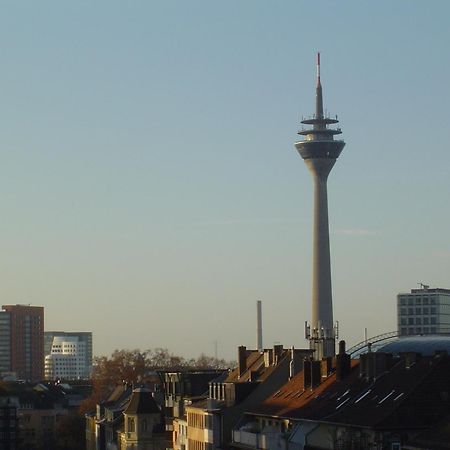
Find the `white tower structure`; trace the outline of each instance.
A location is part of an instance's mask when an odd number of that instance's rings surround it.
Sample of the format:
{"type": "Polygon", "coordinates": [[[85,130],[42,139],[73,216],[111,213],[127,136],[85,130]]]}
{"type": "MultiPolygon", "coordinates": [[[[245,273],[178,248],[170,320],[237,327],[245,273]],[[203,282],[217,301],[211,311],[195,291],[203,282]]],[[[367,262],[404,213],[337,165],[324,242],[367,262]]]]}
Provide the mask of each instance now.
{"type": "Polygon", "coordinates": [[[335,355],[335,344],[336,334],[333,322],[331,276],[329,234],[327,190],[327,180],[330,172],[341,152],[345,144],[343,140],[334,140],[334,135],[341,134],[341,129],[328,129],[328,125],[339,123],[337,118],[326,117],[324,114],[320,73],[320,54],[317,54],[317,63],[316,110],[313,117],[300,122],[306,125],[312,125],[312,128],[302,129],[298,134],[305,136],[305,140],[295,143],[295,147],[305,162],[313,177],[314,191],[313,251],[312,316],[311,324],[306,326],[306,336],[310,341],[310,348],[315,350],[315,359],[335,355]]]}

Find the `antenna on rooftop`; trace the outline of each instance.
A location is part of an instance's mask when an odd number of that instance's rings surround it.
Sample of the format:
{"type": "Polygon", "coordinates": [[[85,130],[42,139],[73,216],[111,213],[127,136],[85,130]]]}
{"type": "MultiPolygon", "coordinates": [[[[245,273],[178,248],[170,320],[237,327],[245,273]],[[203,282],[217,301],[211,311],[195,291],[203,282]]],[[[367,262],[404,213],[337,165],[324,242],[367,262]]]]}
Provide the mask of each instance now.
{"type": "Polygon", "coordinates": [[[425,290],[429,289],[429,285],[424,284],[420,282],[418,283],[417,283],[421,288],[425,290]]]}

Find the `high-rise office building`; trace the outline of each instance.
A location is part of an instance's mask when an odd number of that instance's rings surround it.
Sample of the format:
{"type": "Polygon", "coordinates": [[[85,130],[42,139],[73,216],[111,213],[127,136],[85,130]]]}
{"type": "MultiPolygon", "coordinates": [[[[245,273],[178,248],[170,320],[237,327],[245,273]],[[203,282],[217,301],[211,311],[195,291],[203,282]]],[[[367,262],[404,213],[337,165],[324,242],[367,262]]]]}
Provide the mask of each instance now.
{"type": "Polygon", "coordinates": [[[19,379],[32,380],[39,380],[43,379],[44,373],[44,307],[25,305],[4,305],[0,321],[0,333],[6,338],[9,327],[9,350],[6,342],[0,346],[0,360],[3,368],[7,368],[8,351],[9,353],[9,371],[14,372],[19,379]]]}
{"type": "Polygon", "coordinates": [[[421,289],[412,289],[410,293],[399,293],[397,296],[397,315],[398,331],[400,335],[437,334],[450,333],[450,289],[434,288],[430,288],[426,285],[422,285],[421,289]]]}
{"type": "Polygon", "coordinates": [[[90,373],[90,366],[86,366],[86,343],[73,336],[69,337],[54,337],[51,354],[45,356],[45,377],[47,380],[62,379],[68,380],[85,379],[89,377],[90,373]]]}
{"type": "Polygon", "coordinates": [[[10,312],[5,311],[1,310],[0,313],[0,375],[11,371],[11,323],[10,312]]]}
{"type": "Polygon", "coordinates": [[[334,136],[341,134],[340,128],[331,129],[327,126],[339,123],[337,118],[330,118],[324,114],[321,79],[320,78],[320,54],[318,54],[317,63],[316,110],[312,117],[304,120],[300,123],[313,127],[304,129],[297,133],[306,139],[295,143],[296,148],[313,176],[314,190],[313,256],[312,316],[312,322],[305,332],[310,341],[310,348],[315,350],[315,358],[319,359],[335,355],[335,341],[336,337],[333,320],[330,254],[327,191],[327,180],[329,174],[345,145],[343,140],[334,140],[334,136]]]}
{"type": "MultiPolygon", "coordinates": [[[[83,346],[83,364],[85,368],[85,371],[81,377],[86,378],[90,376],[92,370],[93,348],[93,343],[92,332],[77,332],[55,331],[46,331],[44,334],[44,347],[45,355],[47,356],[53,353],[52,348],[55,338],[63,338],[61,342],[65,342],[65,338],[70,338],[66,340],[71,341],[71,338],[75,338],[78,343],[80,350],[83,346]]],[[[66,348],[70,350],[70,347],[66,348]]]]}

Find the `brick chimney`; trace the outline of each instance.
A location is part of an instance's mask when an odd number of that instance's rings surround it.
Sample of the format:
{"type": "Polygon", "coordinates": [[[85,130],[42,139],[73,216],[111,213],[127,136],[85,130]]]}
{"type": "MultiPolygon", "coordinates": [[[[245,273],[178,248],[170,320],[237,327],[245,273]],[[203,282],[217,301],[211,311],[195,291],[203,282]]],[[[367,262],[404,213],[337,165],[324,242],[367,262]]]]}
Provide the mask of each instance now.
{"type": "Polygon", "coordinates": [[[321,361],[316,361],[311,358],[305,358],[303,365],[303,373],[304,377],[303,382],[303,390],[312,389],[320,384],[321,380],[321,361]]]}
{"type": "Polygon", "coordinates": [[[350,373],[351,367],[351,359],[350,355],[346,354],[346,343],[342,339],[339,343],[339,352],[336,358],[336,380],[340,382],[344,378],[350,373]]]}
{"type": "Polygon", "coordinates": [[[277,366],[281,359],[283,351],[283,345],[279,344],[273,346],[273,365],[277,366]]]}

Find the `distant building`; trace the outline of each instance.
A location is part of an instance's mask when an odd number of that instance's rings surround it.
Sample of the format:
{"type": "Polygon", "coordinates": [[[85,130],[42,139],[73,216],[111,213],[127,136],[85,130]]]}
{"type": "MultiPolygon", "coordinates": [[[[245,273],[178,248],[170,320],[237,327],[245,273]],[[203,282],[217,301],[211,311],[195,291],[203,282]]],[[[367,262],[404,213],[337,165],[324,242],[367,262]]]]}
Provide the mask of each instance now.
{"type": "Polygon", "coordinates": [[[35,306],[25,305],[4,305],[0,315],[0,368],[1,372],[14,372],[19,379],[30,380],[39,380],[43,379],[44,373],[44,308],[35,306]]]}
{"type": "Polygon", "coordinates": [[[450,289],[430,288],[423,284],[421,289],[412,289],[410,293],[399,293],[397,296],[397,315],[398,331],[400,335],[433,334],[450,333],[450,289]]]}
{"type": "MultiPolygon", "coordinates": [[[[54,338],[76,338],[80,348],[84,347],[84,362],[85,372],[81,376],[81,378],[89,378],[92,370],[93,350],[93,341],[92,332],[77,332],[55,331],[45,331],[44,334],[44,352],[45,356],[52,354],[52,349],[54,338]]],[[[69,339],[67,342],[71,341],[69,339]]]]}
{"type": "Polygon", "coordinates": [[[18,433],[17,400],[18,399],[5,396],[0,396],[0,449],[9,450],[16,450],[18,447],[18,433]]]}
{"type": "Polygon", "coordinates": [[[80,340],[75,336],[54,337],[50,355],[45,355],[45,379],[50,380],[60,379],[67,380],[85,379],[89,377],[91,366],[86,364],[86,343],[80,340]]]}
{"type": "Polygon", "coordinates": [[[11,371],[11,313],[6,311],[1,310],[0,313],[0,374],[4,374],[11,371]]]}

